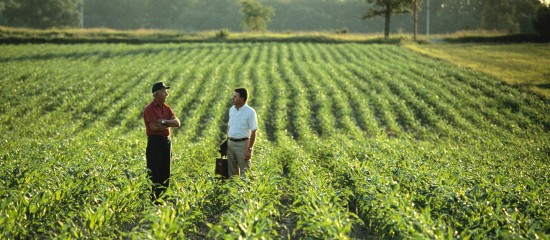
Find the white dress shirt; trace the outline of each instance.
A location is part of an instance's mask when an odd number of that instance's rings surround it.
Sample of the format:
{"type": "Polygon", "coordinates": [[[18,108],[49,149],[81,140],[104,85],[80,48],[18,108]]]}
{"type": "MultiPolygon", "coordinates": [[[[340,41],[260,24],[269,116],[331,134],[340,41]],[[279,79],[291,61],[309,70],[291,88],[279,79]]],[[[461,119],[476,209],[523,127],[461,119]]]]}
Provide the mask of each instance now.
{"type": "Polygon", "coordinates": [[[229,128],[228,135],[229,138],[239,139],[244,138],[250,138],[250,132],[258,129],[257,120],[257,116],[255,110],[249,106],[245,103],[243,106],[238,109],[233,105],[229,110],[229,120],[228,124],[229,128]]]}

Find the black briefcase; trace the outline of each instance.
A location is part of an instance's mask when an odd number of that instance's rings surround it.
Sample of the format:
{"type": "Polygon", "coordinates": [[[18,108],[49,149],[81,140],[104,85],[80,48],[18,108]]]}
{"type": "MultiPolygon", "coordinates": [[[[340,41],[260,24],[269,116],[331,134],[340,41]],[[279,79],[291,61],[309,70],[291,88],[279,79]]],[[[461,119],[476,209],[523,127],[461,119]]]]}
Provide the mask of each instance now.
{"type": "Polygon", "coordinates": [[[215,174],[220,176],[217,177],[219,177],[228,178],[228,170],[227,159],[225,158],[218,158],[216,159],[215,174]]]}
{"type": "Polygon", "coordinates": [[[227,139],[219,145],[219,151],[221,156],[220,158],[216,158],[215,173],[215,174],[221,176],[219,177],[227,178],[229,177],[228,170],[228,162],[226,157],[227,155],[227,139]]]}

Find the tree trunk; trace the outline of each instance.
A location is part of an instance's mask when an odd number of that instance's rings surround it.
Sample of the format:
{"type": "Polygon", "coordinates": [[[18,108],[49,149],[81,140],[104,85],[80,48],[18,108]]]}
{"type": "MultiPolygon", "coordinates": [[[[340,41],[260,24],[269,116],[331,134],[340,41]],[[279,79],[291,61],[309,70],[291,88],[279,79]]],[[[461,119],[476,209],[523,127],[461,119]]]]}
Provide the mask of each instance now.
{"type": "Polygon", "coordinates": [[[417,19],[417,0],[415,0],[413,1],[414,7],[413,5],[414,22],[414,34],[413,38],[415,42],[417,39],[418,22],[417,19]]]}
{"type": "Polygon", "coordinates": [[[389,38],[390,24],[391,11],[388,9],[386,9],[385,16],[385,27],[384,38],[387,39],[389,38]]]}

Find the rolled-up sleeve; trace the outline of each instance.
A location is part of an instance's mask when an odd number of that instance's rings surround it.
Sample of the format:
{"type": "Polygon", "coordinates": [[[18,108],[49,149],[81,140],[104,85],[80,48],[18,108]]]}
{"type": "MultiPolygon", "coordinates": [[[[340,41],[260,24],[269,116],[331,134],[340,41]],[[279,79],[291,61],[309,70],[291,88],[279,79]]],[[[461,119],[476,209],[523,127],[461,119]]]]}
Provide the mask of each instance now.
{"type": "Polygon", "coordinates": [[[256,112],[255,110],[251,108],[250,115],[248,119],[248,122],[249,128],[252,132],[253,131],[258,129],[257,116],[256,112]]]}

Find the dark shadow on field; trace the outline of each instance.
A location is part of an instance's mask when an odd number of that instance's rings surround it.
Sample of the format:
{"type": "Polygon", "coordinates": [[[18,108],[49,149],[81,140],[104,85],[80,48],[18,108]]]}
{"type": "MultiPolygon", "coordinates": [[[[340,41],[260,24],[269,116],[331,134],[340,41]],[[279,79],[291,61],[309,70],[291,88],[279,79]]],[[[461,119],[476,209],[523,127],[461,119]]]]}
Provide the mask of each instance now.
{"type": "Polygon", "coordinates": [[[349,237],[353,239],[374,240],[379,239],[373,232],[373,231],[368,228],[365,224],[361,223],[354,223],[352,227],[349,237]]]}
{"type": "MultiPolygon", "coordinates": [[[[265,119],[265,127],[266,129],[264,130],[266,137],[269,142],[274,142],[276,141],[275,136],[275,134],[274,134],[276,130],[275,127],[275,119],[273,118],[269,118],[269,117],[265,119]]],[[[269,116],[271,116],[270,114],[269,116]]]]}
{"type": "MultiPolygon", "coordinates": [[[[166,45],[162,47],[159,47],[155,45],[140,46],[136,49],[125,50],[121,51],[117,50],[93,51],[77,51],[69,53],[58,53],[39,54],[16,57],[0,57],[0,62],[14,62],[34,60],[38,61],[42,60],[45,61],[57,59],[75,60],[82,60],[93,57],[99,57],[103,59],[106,59],[118,57],[125,57],[140,56],[140,57],[157,55],[163,52],[170,52],[177,51],[178,53],[187,52],[196,49],[204,49],[213,50],[220,47],[220,45],[206,44],[178,45],[174,44],[172,45],[166,45]]],[[[223,46],[223,48],[234,49],[234,48],[239,49],[247,50],[249,46],[238,44],[228,44],[223,46]]]]}

